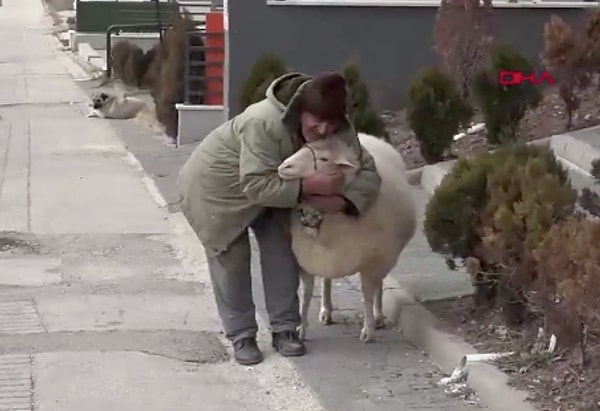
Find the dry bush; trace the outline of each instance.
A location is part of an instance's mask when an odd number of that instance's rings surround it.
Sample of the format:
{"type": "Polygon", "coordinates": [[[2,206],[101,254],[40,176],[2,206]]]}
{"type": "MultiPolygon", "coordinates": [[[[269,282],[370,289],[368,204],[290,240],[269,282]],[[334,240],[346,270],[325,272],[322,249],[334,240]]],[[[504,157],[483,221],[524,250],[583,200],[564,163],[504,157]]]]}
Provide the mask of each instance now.
{"type": "Polygon", "coordinates": [[[142,79],[142,84],[144,88],[150,89],[151,93],[154,88],[158,78],[160,72],[160,68],[162,63],[162,52],[163,48],[161,43],[156,43],[151,49],[146,52],[145,57],[145,63],[147,66],[144,75],[142,79]]]}
{"type": "Polygon", "coordinates": [[[165,49],[160,42],[153,47],[153,48],[148,51],[146,55],[149,60],[148,67],[144,76],[143,81],[144,86],[150,89],[152,97],[156,100],[156,95],[158,80],[160,73],[161,67],[167,53],[165,49]]]}
{"type": "Polygon", "coordinates": [[[179,71],[177,65],[166,63],[161,68],[158,82],[159,84],[156,91],[155,104],[155,112],[157,120],[164,126],[165,132],[168,136],[175,138],[177,134],[178,118],[178,113],[174,105],[181,101],[182,88],[179,83],[179,71]]]}
{"type": "Polygon", "coordinates": [[[587,42],[589,72],[597,74],[600,70],[600,10],[590,11],[587,19],[585,29],[585,38],[587,42]]]}
{"type": "Polygon", "coordinates": [[[558,16],[553,15],[550,21],[545,24],[544,31],[544,38],[545,44],[542,56],[544,64],[548,70],[552,72],[554,78],[559,84],[559,94],[564,103],[567,116],[566,130],[572,129],[573,121],[573,114],[580,106],[579,92],[589,84],[589,61],[588,56],[589,44],[583,31],[576,31],[567,23],[558,16]]]}
{"type": "Polygon", "coordinates": [[[587,337],[592,333],[596,334],[600,332],[600,222],[573,218],[554,226],[548,233],[543,242],[535,252],[538,273],[537,296],[536,300],[544,309],[548,328],[557,335],[557,340],[562,346],[571,347],[579,345],[582,365],[587,365],[591,360],[587,355],[587,337]]]}
{"type": "Polygon", "coordinates": [[[493,40],[491,32],[493,9],[491,0],[443,0],[438,10],[434,27],[434,49],[441,59],[446,69],[457,83],[461,90],[464,98],[468,98],[471,94],[471,83],[476,75],[484,65],[490,53],[493,40]]]}
{"type": "Polygon", "coordinates": [[[147,52],[145,52],[138,46],[128,41],[118,41],[112,48],[112,64],[114,75],[122,80],[125,84],[137,87],[141,87],[145,84],[144,80],[154,53],[153,49],[147,52]]]}
{"type": "Polygon", "coordinates": [[[127,57],[123,69],[123,75],[122,79],[125,84],[137,87],[141,86],[147,68],[146,59],[146,55],[142,49],[138,47],[130,51],[130,53],[127,57]]]}
{"type": "Polygon", "coordinates": [[[111,50],[112,60],[111,67],[112,65],[112,70],[115,76],[122,79],[124,78],[125,65],[126,65],[128,58],[136,49],[140,48],[128,41],[120,41],[113,45],[111,50]]]}
{"type": "Polygon", "coordinates": [[[488,178],[488,188],[489,202],[481,214],[483,239],[482,244],[482,254],[487,264],[502,268],[501,295],[505,319],[510,323],[522,323],[529,306],[529,293],[536,279],[536,273],[532,253],[555,223],[572,216],[577,195],[576,191],[572,188],[566,171],[549,150],[541,150],[536,158],[530,158],[525,162],[515,157],[509,158],[488,178]]]}
{"type": "Polygon", "coordinates": [[[431,249],[451,259],[457,258],[465,260],[473,256],[477,261],[477,269],[473,269],[474,264],[469,265],[475,290],[475,300],[479,307],[501,306],[506,320],[509,324],[523,321],[527,312],[527,295],[533,281],[531,269],[530,253],[542,239],[553,223],[569,216],[574,206],[575,192],[571,189],[567,174],[549,148],[518,144],[501,148],[491,153],[483,153],[471,159],[460,159],[436,189],[425,210],[424,230],[431,249]]]}
{"type": "MultiPolygon", "coordinates": [[[[174,105],[184,101],[184,77],[185,47],[189,30],[194,30],[195,24],[188,15],[176,15],[171,27],[166,31],[163,41],[159,73],[155,81],[152,94],[155,101],[155,113],[158,120],[164,127],[166,134],[173,138],[177,136],[178,114],[174,105]]],[[[204,56],[201,51],[199,55],[191,55],[190,60],[203,60],[204,56]]],[[[192,40],[192,44],[203,45],[202,39],[197,36],[192,40]]],[[[197,90],[201,90],[203,86],[201,82],[197,82],[191,86],[197,90]]],[[[196,100],[189,103],[201,104],[202,100],[196,100]]]]}

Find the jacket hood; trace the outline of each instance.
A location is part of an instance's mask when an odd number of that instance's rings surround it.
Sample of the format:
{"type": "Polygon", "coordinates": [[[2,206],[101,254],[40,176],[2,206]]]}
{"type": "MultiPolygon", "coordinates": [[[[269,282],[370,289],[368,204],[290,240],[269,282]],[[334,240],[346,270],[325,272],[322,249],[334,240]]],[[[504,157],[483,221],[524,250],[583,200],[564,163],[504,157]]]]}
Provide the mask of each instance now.
{"type": "Polygon", "coordinates": [[[301,99],[302,90],[312,77],[302,73],[295,72],[285,74],[273,81],[268,88],[266,92],[266,98],[282,112],[282,121],[291,133],[295,133],[299,129],[300,121],[301,99]]]}
{"type": "MultiPolygon", "coordinates": [[[[301,96],[304,88],[312,78],[311,76],[297,72],[293,72],[285,74],[274,80],[266,90],[266,99],[281,111],[282,115],[281,120],[291,134],[297,133],[300,128],[301,96]]],[[[340,125],[340,129],[346,129],[353,126],[347,115],[345,123],[340,125]]]]}

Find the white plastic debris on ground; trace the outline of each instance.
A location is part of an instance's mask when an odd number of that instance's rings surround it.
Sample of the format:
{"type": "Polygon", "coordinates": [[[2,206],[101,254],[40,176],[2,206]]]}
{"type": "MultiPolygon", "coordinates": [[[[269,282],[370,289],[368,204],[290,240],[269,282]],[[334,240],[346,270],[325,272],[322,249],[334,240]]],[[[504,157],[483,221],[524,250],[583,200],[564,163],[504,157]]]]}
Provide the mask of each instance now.
{"type": "Polygon", "coordinates": [[[483,123],[477,123],[468,128],[466,132],[462,132],[455,135],[454,137],[454,141],[456,141],[462,138],[467,135],[473,134],[485,129],[485,124],[483,123]]]}
{"type": "MultiPolygon", "coordinates": [[[[477,353],[464,355],[459,363],[450,376],[442,378],[437,385],[446,387],[444,391],[448,396],[455,398],[460,398],[470,403],[478,403],[477,393],[468,386],[467,382],[469,374],[469,370],[468,365],[473,363],[493,361],[500,358],[510,356],[515,354],[515,352],[505,352],[503,353],[477,353]]],[[[547,345],[544,330],[539,327],[537,338],[531,353],[540,353],[542,352],[553,353],[556,347],[556,336],[552,334],[547,345]]]]}

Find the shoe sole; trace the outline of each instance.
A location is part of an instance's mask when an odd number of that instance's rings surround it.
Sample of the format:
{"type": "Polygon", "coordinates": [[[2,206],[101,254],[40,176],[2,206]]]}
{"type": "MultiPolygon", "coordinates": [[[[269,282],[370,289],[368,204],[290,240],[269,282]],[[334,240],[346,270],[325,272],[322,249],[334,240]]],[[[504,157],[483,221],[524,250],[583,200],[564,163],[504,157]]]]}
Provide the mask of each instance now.
{"type": "Polygon", "coordinates": [[[280,351],[276,351],[279,352],[282,356],[287,357],[300,357],[305,355],[306,353],[306,351],[302,352],[289,353],[285,353],[280,351]]]}
{"type": "Polygon", "coordinates": [[[298,357],[302,356],[306,354],[306,350],[305,349],[301,351],[289,352],[281,351],[277,346],[273,346],[274,350],[283,356],[286,357],[298,357]]]}
{"type": "Polygon", "coordinates": [[[240,360],[236,358],[233,359],[240,365],[247,366],[255,365],[260,363],[263,362],[264,358],[262,358],[255,360],[240,360]]]}

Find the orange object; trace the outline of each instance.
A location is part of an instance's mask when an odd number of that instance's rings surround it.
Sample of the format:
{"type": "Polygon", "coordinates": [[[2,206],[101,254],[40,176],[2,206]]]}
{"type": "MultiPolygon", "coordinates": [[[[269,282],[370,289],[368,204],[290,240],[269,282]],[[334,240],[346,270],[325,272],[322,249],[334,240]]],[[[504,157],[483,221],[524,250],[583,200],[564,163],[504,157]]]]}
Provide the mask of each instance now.
{"type": "Polygon", "coordinates": [[[205,53],[206,68],[205,72],[207,77],[205,84],[205,88],[207,92],[205,100],[205,105],[223,105],[223,87],[224,43],[224,21],[222,12],[210,12],[206,14],[206,45],[209,49],[205,53]]]}

